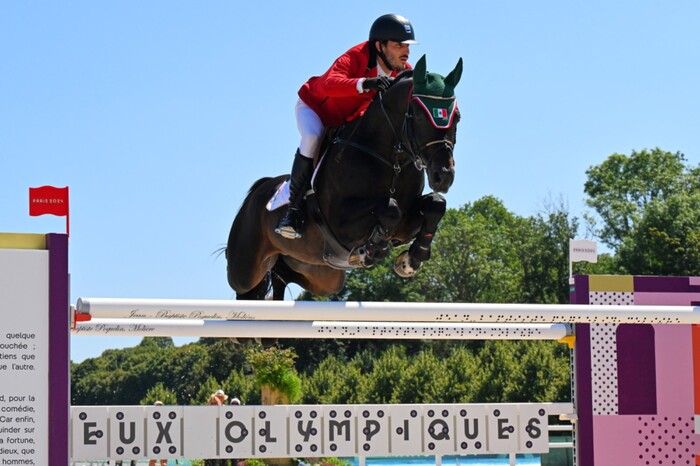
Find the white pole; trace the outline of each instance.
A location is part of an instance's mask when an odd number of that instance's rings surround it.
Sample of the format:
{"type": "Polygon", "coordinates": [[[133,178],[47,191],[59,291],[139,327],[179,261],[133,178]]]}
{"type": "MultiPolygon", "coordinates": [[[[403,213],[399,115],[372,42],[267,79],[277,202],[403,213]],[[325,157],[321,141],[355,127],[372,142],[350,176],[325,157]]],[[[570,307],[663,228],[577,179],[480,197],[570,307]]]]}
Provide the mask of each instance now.
{"type": "Polygon", "coordinates": [[[267,301],[195,300],[80,298],[77,303],[78,316],[89,315],[94,318],[144,318],[266,321],[270,320],[295,321],[322,321],[326,320],[364,322],[382,321],[391,322],[435,322],[514,323],[597,323],[700,324],[700,306],[638,306],[562,304],[500,304],[478,303],[423,303],[267,301]]]}
{"type": "Polygon", "coordinates": [[[571,334],[571,327],[567,324],[487,324],[457,323],[405,322],[287,321],[232,321],[189,319],[93,319],[87,322],[77,322],[72,335],[133,336],[177,336],[263,338],[322,338],[369,339],[430,339],[453,340],[501,340],[506,339],[559,340],[571,334]]]}

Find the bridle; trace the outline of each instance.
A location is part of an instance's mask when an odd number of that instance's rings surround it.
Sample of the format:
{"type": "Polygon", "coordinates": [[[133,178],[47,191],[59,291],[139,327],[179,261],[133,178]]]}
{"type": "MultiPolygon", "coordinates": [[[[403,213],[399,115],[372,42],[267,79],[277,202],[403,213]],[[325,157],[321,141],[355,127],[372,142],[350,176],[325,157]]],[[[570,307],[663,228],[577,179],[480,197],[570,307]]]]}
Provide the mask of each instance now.
{"type": "MultiPolygon", "coordinates": [[[[454,142],[444,137],[440,139],[431,140],[419,146],[415,136],[414,123],[415,119],[413,102],[416,98],[412,97],[407,110],[404,120],[404,133],[408,142],[409,148],[416,164],[416,168],[420,170],[427,168],[425,162],[426,158],[425,154],[430,150],[437,150],[444,148],[448,150],[452,159],[454,152],[454,142]]],[[[454,121],[444,129],[448,129],[457,122],[454,121]]]]}
{"type": "Polygon", "coordinates": [[[393,195],[396,190],[396,184],[399,176],[403,169],[412,163],[419,172],[427,168],[425,161],[425,155],[428,151],[446,148],[450,153],[450,157],[453,158],[454,142],[446,138],[432,140],[420,145],[415,140],[413,97],[409,102],[399,130],[393,125],[384,105],[383,93],[377,93],[380,107],[387,123],[392,130],[396,142],[393,148],[393,161],[389,160],[371,148],[353,141],[353,136],[358,126],[356,126],[347,138],[341,138],[338,131],[330,143],[351,146],[369,155],[393,169],[393,174],[389,192],[393,195]],[[411,156],[402,162],[402,156],[406,151],[411,156]]]}

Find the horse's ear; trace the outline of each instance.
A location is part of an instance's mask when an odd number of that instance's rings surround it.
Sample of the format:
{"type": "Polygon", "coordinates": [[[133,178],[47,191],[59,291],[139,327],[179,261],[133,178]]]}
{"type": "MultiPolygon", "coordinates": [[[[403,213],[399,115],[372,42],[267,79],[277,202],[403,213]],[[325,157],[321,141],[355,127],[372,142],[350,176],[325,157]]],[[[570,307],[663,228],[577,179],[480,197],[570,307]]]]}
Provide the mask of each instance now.
{"type": "Polygon", "coordinates": [[[454,88],[458,83],[460,81],[463,69],[463,62],[461,57],[460,57],[456,66],[448,75],[445,79],[445,85],[454,88]]]}
{"type": "Polygon", "coordinates": [[[426,82],[427,69],[426,66],[426,55],[424,54],[418,61],[414,68],[413,75],[414,85],[424,85],[426,82]]]}

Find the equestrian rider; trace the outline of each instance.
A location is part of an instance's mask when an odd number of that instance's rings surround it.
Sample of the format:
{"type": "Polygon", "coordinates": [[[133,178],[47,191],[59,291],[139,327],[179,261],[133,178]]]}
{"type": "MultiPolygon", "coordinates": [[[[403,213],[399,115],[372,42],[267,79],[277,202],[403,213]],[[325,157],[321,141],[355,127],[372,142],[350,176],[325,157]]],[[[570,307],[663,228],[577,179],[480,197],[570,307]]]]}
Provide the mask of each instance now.
{"type": "Polygon", "coordinates": [[[289,205],[274,231],[288,239],[300,238],[304,222],[301,201],[308,187],[313,169],[313,158],[317,155],[326,127],[340,125],[362,115],[371,102],[377,91],[385,92],[399,71],[412,68],[408,62],[409,46],[416,43],[412,25],[405,17],[394,14],[387,14],[376,19],[371,27],[368,40],[353,47],[339,57],[323,75],[310,78],[298,91],[299,99],[295,108],[298,129],[301,135],[301,141],[294,158],[289,185],[289,205]]]}

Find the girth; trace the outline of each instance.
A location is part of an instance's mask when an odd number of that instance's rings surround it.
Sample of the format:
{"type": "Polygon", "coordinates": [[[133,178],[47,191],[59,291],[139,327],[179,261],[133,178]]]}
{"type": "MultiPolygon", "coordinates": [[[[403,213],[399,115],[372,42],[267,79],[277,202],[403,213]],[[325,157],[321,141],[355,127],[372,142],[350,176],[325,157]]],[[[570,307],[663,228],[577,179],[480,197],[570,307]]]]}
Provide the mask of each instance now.
{"type": "Polygon", "coordinates": [[[323,236],[324,242],[323,260],[331,267],[336,269],[345,270],[357,268],[364,266],[364,248],[360,247],[350,250],[340,243],[340,242],[331,230],[320,208],[315,190],[311,189],[307,194],[305,198],[307,209],[312,216],[323,236]]]}

